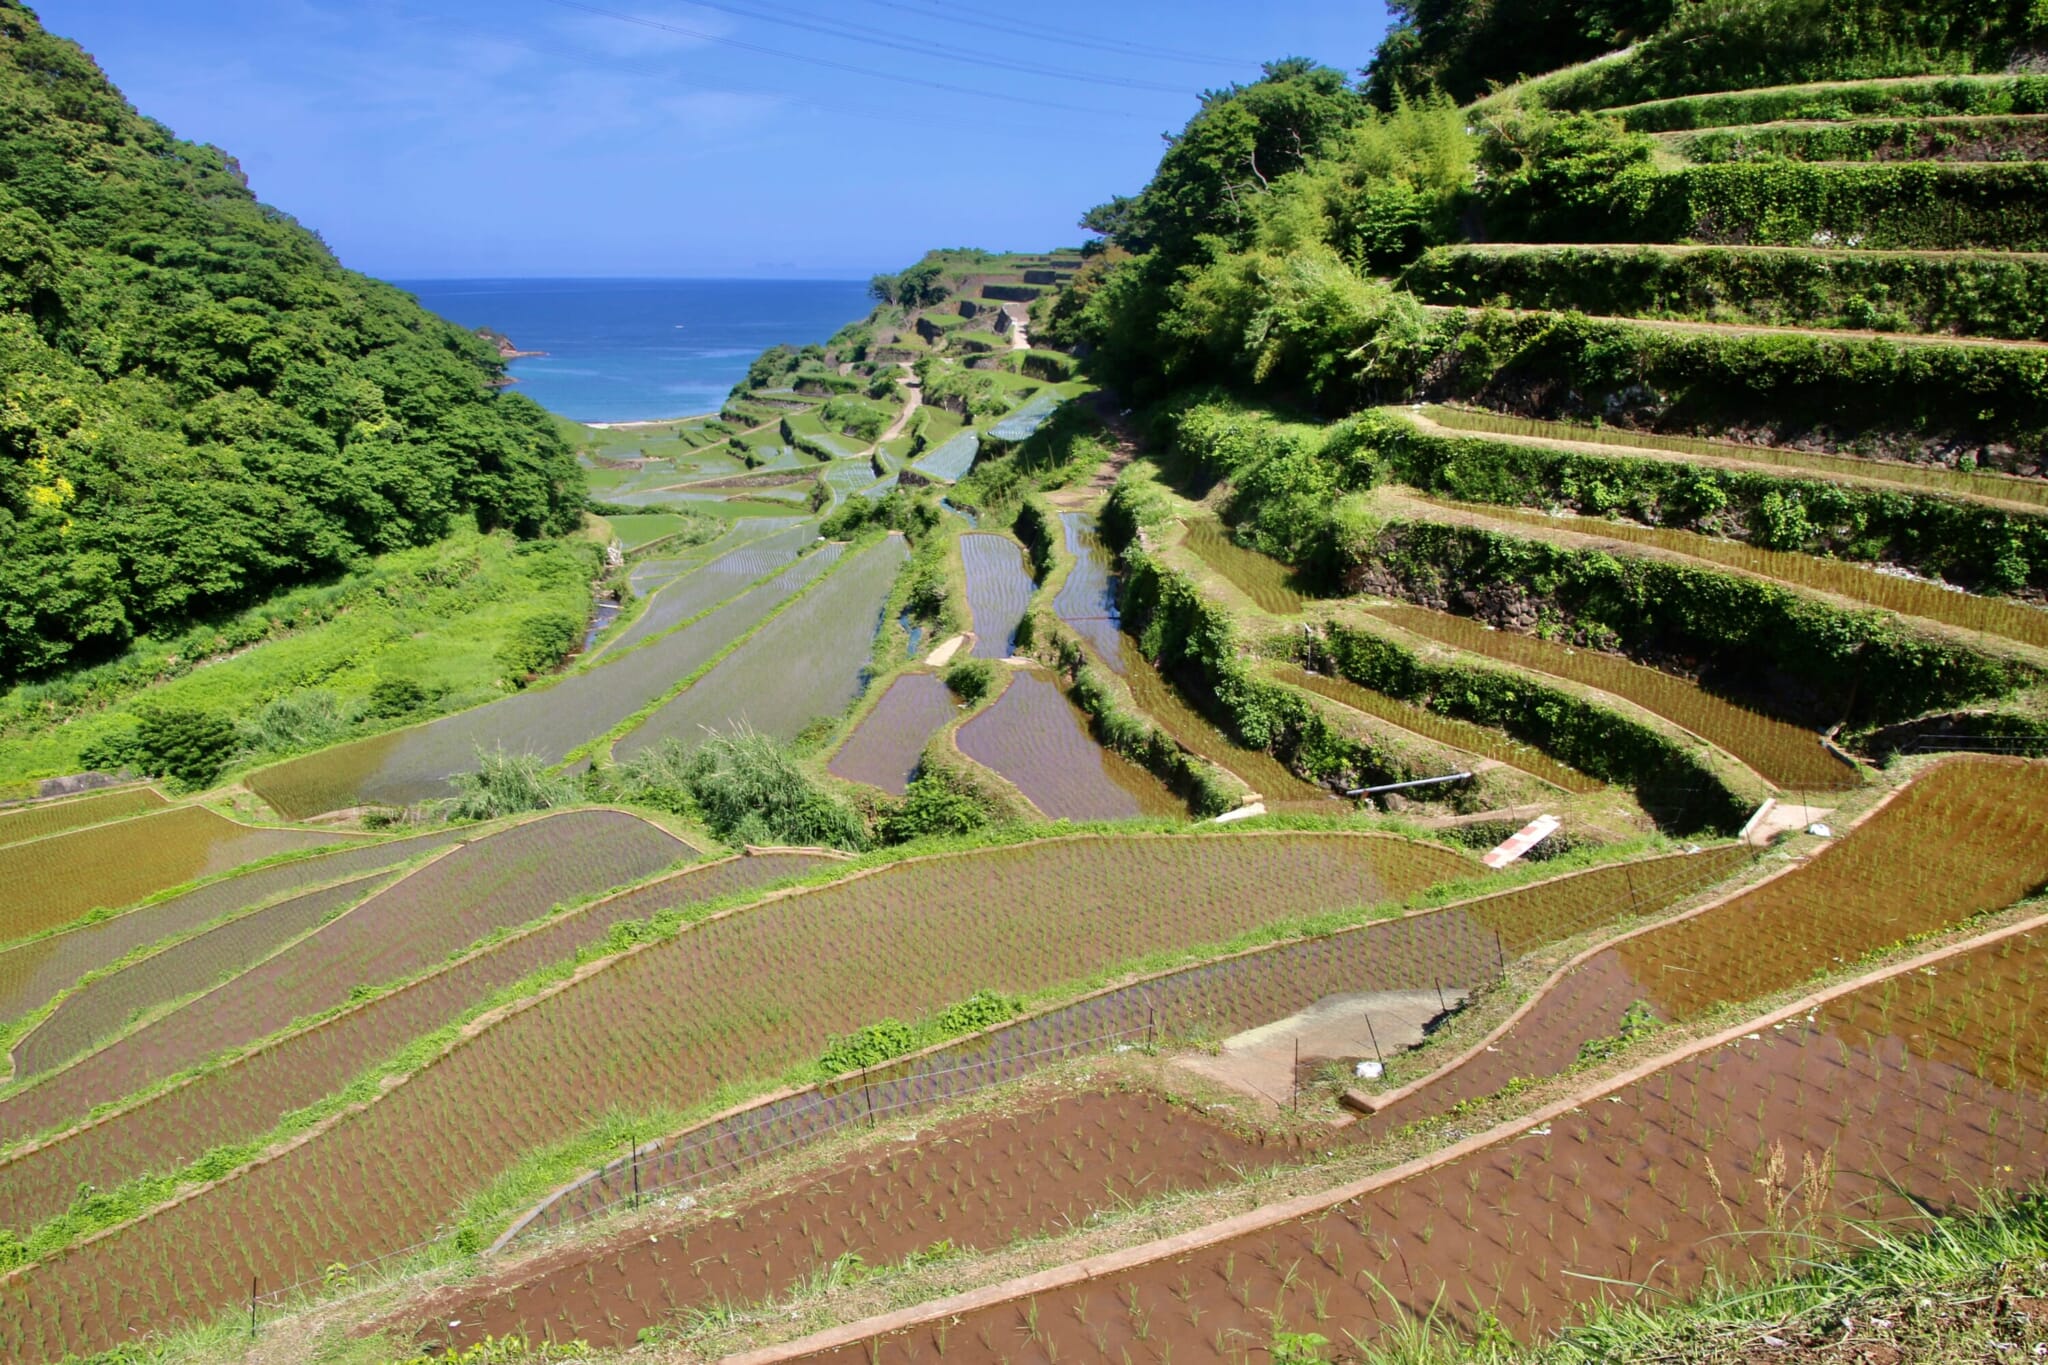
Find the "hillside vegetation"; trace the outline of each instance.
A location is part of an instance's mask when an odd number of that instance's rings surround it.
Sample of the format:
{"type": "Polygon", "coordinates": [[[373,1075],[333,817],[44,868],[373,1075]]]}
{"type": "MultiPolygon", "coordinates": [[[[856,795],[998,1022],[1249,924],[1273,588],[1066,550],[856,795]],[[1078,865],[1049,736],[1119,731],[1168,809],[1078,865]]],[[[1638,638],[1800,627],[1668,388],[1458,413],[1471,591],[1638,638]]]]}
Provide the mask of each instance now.
{"type": "Polygon", "coordinates": [[[438,541],[464,521],[529,537],[572,529],[581,511],[581,481],[567,446],[536,404],[496,391],[503,367],[485,342],[425,312],[401,291],[343,268],[317,236],[253,197],[233,160],[217,149],[185,142],[134,111],[76,45],[44,32],[27,7],[0,3],[0,369],[5,385],[0,494],[0,683],[114,655],[139,635],[176,628],[355,564],[370,554],[438,541]]]}

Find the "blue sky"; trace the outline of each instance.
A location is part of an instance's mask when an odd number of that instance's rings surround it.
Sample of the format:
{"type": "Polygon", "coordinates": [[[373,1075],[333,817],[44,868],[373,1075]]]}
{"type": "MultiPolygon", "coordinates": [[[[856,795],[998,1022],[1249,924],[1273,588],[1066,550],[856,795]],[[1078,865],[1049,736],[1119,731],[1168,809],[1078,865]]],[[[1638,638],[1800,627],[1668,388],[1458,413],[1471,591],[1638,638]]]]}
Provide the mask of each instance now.
{"type": "Polygon", "coordinates": [[[1387,20],[1376,0],[1129,0],[1030,5],[984,0],[310,0],[40,0],[46,26],[83,44],[136,106],[188,138],[214,143],[239,157],[257,193],[320,232],[350,266],[392,278],[508,275],[856,277],[905,264],[932,245],[1032,249],[1080,240],[1073,219],[1089,205],[1141,186],[1160,153],[1159,134],[1183,125],[1200,89],[1256,76],[1260,60],[1299,53],[1351,70],[1365,63],[1387,20]]]}

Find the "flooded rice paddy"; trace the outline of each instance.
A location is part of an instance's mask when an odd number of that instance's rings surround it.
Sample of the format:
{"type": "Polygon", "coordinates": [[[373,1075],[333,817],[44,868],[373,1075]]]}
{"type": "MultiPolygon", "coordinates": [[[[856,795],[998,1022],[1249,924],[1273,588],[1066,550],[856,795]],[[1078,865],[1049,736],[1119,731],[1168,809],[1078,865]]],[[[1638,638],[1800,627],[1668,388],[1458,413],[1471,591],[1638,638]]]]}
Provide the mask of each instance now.
{"type": "MultiPolygon", "coordinates": [[[[783,740],[794,739],[811,721],[836,716],[861,694],[872,659],[874,644],[897,573],[910,556],[906,540],[893,533],[840,567],[805,597],[750,638],[689,689],[663,707],[614,746],[621,759],[668,740],[694,750],[708,731],[742,723],[783,740]]],[[[811,558],[841,552],[836,545],[811,558]]]]}
{"type": "Polygon", "coordinates": [[[1186,815],[1186,806],[1149,773],[1101,746],[1089,732],[1087,717],[1064,696],[1049,672],[1018,669],[1001,698],[958,730],[956,744],[968,757],[1008,779],[1043,813],[1052,819],[1115,819],[1146,815],[1186,815]]]}
{"type": "Polygon", "coordinates": [[[873,786],[901,797],[917,767],[923,749],[933,735],[953,718],[958,707],[955,697],[936,674],[906,673],[896,678],[827,765],[835,776],[873,786]]]}
{"type": "Polygon", "coordinates": [[[167,805],[164,797],[150,787],[134,787],[118,791],[26,806],[0,814],[0,847],[144,813],[167,805]]]}
{"type": "Polygon", "coordinates": [[[1249,597],[1260,610],[1277,615],[1296,615],[1304,609],[1309,598],[1299,587],[1293,569],[1266,555],[1236,545],[1220,522],[1210,518],[1188,522],[1183,544],[1196,557],[1249,597]]]}
{"type": "Polygon", "coordinates": [[[94,909],[114,909],[181,883],[224,872],[258,859],[292,851],[363,842],[360,836],[253,827],[229,820],[204,807],[186,805],[0,848],[0,942],[61,926],[94,909]]]}
{"type": "Polygon", "coordinates": [[[1834,757],[1820,742],[1818,734],[1722,698],[1685,679],[1611,653],[1573,647],[1514,632],[1491,629],[1477,620],[1404,604],[1370,609],[1371,614],[1423,637],[1533,671],[1567,679],[1619,696],[1684,728],[1738,758],[1779,789],[1802,791],[1844,790],[1861,784],[1855,767],[1834,757]]]}
{"type": "Polygon", "coordinates": [[[1111,567],[1110,557],[1098,534],[1096,518],[1085,513],[1063,512],[1060,517],[1066,553],[1074,563],[1053,602],[1054,610],[1059,619],[1094,647],[1099,657],[1112,668],[1120,670],[1118,584],[1111,567]]]}
{"type": "Polygon", "coordinates": [[[1560,763],[1533,746],[1519,743],[1502,733],[1472,723],[1438,715],[1428,709],[1392,698],[1342,679],[1308,672],[1292,665],[1274,669],[1274,676],[1284,683],[1307,690],[1435,742],[1511,766],[1576,794],[1601,790],[1602,782],[1560,763]]]}
{"type": "Polygon", "coordinates": [[[618,652],[667,631],[743,590],[749,584],[789,564],[816,539],[815,530],[808,522],[782,528],[729,550],[674,579],[654,593],[641,614],[608,647],[608,651],[618,652]]]}
{"type": "Polygon", "coordinates": [[[92,921],[0,952],[0,1020],[12,1019],[40,1006],[88,972],[102,969],[139,948],[191,932],[216,919],[248,911],[304,889],[388,867],[478,833],[473,829],[444,831],[404,839],[369,842],[236,874],[126,913],[92,921]]]}
{"type": "Polygon", "coordinates": [[[1007,657],[1013,650],[1017,631],[1035,587],[1023,547],[1006,535],[987,532],[968,532],[959,538],[969,608],[976,636],[973,657],[995,659],[1007,657]]]}
{"type": "Polygon", "coordinates": [[[476,709],[419,726],[344,745],[260,771],[247,780],[257,794],[291,818],[302,818],[339,808],[372,803],[405,804],[450,794],[450,776],[475,769],[477,749],[499,747],[510,753],[531,753],[556,763],[649,704],[756,627],[771,611],[830,564],[839,551],[829,545],[798,560],[770,581],[746,591],[694,623],[547,687],[526,691],[476,709]]]}

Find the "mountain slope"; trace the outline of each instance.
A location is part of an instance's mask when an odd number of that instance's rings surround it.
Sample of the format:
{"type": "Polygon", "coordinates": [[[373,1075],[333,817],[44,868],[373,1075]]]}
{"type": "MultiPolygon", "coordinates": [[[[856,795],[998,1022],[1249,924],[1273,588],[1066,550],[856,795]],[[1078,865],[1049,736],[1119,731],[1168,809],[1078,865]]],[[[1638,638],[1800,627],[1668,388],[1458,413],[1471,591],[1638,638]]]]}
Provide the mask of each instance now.
{"type": "Polygon", "coordinates": [[[581,502],[580,473],[538,405],[494,389],[503,369],[484,342],[423,311],[403,292],[344,269],[317,236],[253,197],[233,161],[216,149],[184,142],[134,111],[76,45],[44,32],[28,8],[0,0],[0,547],[0,682],[111,654],[136,635],[246,602],[379,551],[436,540],[463,516],[528,537],[569,529],[581,502]]]}

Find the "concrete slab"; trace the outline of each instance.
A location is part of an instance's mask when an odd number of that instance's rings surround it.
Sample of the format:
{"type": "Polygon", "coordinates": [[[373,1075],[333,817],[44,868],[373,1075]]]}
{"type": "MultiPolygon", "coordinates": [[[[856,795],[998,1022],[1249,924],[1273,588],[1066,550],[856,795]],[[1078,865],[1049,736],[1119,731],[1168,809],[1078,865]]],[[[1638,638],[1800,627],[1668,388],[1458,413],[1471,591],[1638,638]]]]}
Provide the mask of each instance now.
{"type": "Polygon", "coordinates": [[[950,637],[934,648],[926,658],[926,665],[934,667],[942,667],[948,664],[969,638],[963,634],[950,637]]]}
{"type": "Polygon", "coordinates": [[[1464,991],[1447,988],[1440,997],[1436,990],[1341,993],[1325,997],[1301,1012],[1225,1039],[1217,1055],[1198,1054],[1176,1059],[1176,1064],[1217,1083],[1283,1107],[1293,1100],[1297,1051],[1301,1063],[1388,1056],[1421,1043],[1427,1029],[1447,1008],[1456,1009],[1465,999],[1464,991]]]}

